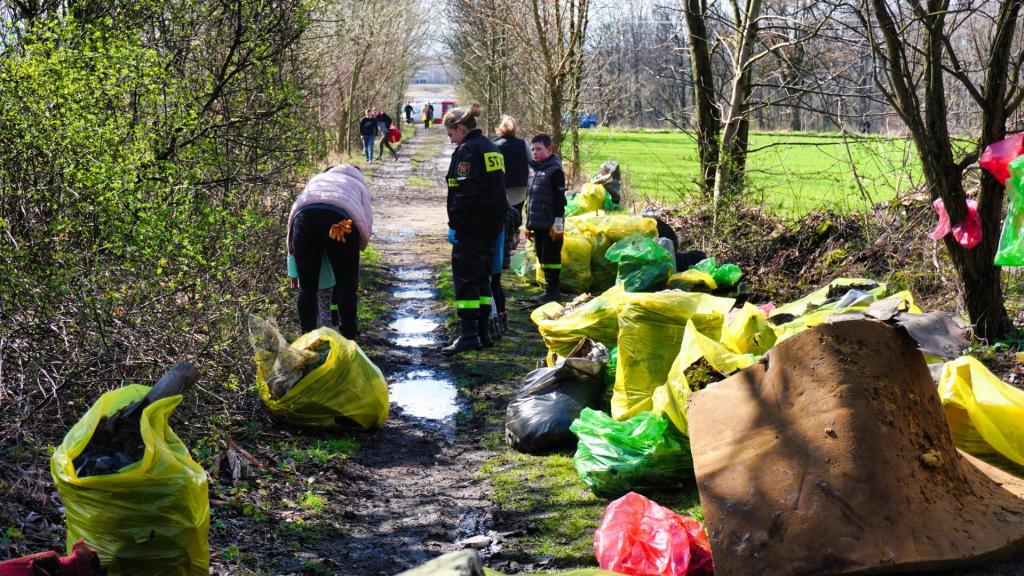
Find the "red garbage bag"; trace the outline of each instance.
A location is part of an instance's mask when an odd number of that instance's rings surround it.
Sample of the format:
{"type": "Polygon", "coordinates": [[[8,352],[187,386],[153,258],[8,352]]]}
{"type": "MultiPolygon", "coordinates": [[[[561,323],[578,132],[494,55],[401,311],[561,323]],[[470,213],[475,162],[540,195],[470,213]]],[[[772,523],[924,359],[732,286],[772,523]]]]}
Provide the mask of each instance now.
{"type": "Polygon", "coordinates": [[[980,217],[978,213],[976,200],[970,198],[966,201],[968,212],[966,219],[954,226],[950,226],[950,221],[941,198],[937,198],[933,203],[933,208],[938,216],[939,220],[934,230],[928,234],[929,238],[936,240],[940,239],[952,231],[955,239],[968,250],[973,248],[981,241],[982,235],[980,217]]]}
{"type": "Polygon", "coordinates": [[[678,514],[635,492],[630,492],[609,504],[594,539],[597,559],[602,569],[626,575],[639,576],[689,576],[712,575],[714,571],[709,543],[703,526],[698,521],[678,514]]]}
{"type": "Polygon", "coordinates": [[[388,134],[388,141],[391,143],[398,143],[401,139],[401,132],[396,126],[392,125],[389,129],[388,134]]]}
{"type": "Polygon", "coordinates": [[[0,576],[98,576],[102,574],[99,559],[96,552],[86,546],[81,538],[73,547],[71,556],[61,557],[53,551],[34,554],[11,560],[0,562],[0,576]]]}
{"type": "Polygon", "coordinates": [[[1024,154],[1024,133],[1019,133],[998,142],[993,143],[986,147],[979,159],[979,165],[993,175],[999,182],[1005,186],[1006,180],[1010,177],[1008,166],[1011,161],[1024,154]]]}

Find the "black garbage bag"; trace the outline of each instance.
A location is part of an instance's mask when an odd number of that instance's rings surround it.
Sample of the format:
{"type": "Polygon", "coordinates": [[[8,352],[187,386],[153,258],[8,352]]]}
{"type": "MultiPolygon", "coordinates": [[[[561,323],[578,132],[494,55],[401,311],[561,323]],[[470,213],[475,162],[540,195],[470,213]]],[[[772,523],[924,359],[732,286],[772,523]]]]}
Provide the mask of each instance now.
{"type": "Polygon", "coordinates": [[[527,375],[522,382],[516,397],[507,407],[506,440],[510,447],[524,453],[543,453],[576,446],[577,438],[570,430],[571,425],[585,407],[600,409],[605,389],[604,376],[604,366],[608,358],[608,351],[597,343],[586,357],[570,357],[558,366],[538,368],[527,375]]]}

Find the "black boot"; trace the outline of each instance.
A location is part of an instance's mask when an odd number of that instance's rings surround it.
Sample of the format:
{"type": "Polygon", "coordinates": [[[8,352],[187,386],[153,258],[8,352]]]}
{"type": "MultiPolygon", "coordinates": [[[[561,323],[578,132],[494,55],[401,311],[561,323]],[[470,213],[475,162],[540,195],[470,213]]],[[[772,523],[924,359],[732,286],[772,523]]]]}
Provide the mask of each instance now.
{"type": "Polygon", "coordinates": [[[477,329],[480,343],[483,349],[493,347],[495,343],[490,334],[490,320],[489,316],[484,318],[480,318],[477,323],[477,329]]]}
{"type": "Polygon", "coordinates": [[[451,356],[467,350],[480,350],[482,347],[478,331],[477,319],[469,318],[460,319],[461,333],[452,344],[442,349],[442,355],[451,356]]]}
{"type": "Polygon", "coordinates": [[[545,292],[536,298],[536,302],[542,304],[555,301],[556,302],[560,300],[559,286],[560,274],[560,269],[545,269],[544,273],[546,285],[545,292]]]}

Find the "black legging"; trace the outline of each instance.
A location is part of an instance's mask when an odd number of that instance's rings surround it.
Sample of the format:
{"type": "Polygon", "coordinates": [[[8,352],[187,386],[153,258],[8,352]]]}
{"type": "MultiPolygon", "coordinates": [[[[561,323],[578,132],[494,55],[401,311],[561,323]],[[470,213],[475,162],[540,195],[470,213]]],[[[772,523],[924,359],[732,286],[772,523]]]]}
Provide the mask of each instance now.
{"type": "Polygon", "coordinates": [[[346,213],[317,208],[302,210],[292,220],[292,245],[298,273],[299,287],[297,305],[300,322],[303,332],[308,332],[317,328],[317,296],[322,257],[326,254],[331,263],[336,282],[332,294],[332,318],[335,306],[340,317],[340,330],[345,337],[352,338],[358,334],[357,319],[357,292],[359,268],[359,233],[354,223],[344,243],[329,239],[331,225],[350,218],[346,213]]]}

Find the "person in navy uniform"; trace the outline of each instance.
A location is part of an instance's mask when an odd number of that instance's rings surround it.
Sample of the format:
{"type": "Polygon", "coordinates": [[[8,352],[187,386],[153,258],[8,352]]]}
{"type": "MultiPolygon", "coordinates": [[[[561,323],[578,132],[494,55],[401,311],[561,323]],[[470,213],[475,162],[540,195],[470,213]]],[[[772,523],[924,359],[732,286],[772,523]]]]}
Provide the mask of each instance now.
{"type": "Polygon", "coordinates": [[[490,276],[496,242],[505,222],[508,207],[504,185],[504,159],[500,151],[477,127],[477,119],[481,113],[479,102],[473,102],[468,108],[453,108],[445,114],[442,123],[452,143],[457,145],[452,157],[446,179],[447,185],[448,240],[452,243],[452,273],[458,316],[460,320],[460,333],[453,343],[442,350],[445,355],[454,355],[467,350],[478,349],[494,345],[488,331],[492,297],[490,276]]]}

